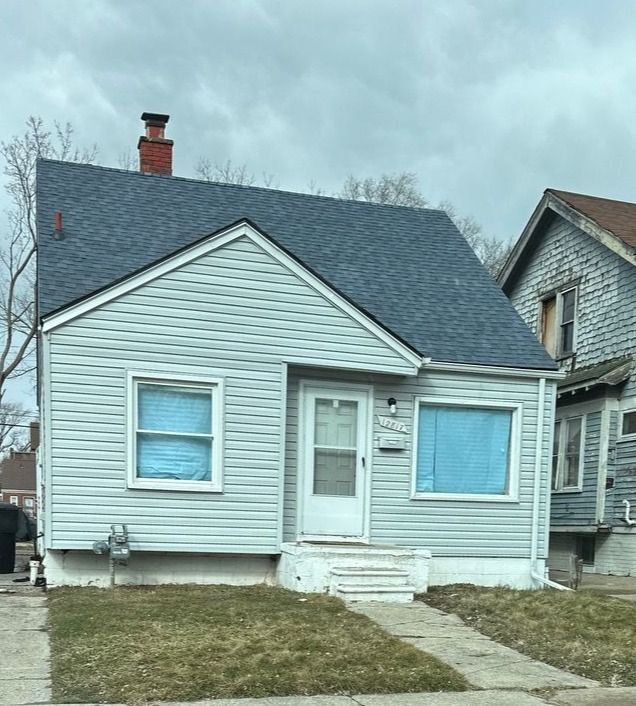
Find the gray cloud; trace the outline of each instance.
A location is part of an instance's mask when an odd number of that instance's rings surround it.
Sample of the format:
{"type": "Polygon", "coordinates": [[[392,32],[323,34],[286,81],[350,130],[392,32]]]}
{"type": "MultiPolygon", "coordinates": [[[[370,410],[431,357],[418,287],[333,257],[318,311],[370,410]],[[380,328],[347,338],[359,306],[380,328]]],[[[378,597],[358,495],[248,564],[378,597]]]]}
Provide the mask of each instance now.
{"type": "Polygon", "coordinates": [[[80,142],[98,142],[101,162],[116,165],[118,153],[135,147],[143,109],[171,112],[170,135],[176,140],[175,172],[190,176],[199,156],[248,163],[252,171],[274,173],[282,188],[303,189],[313,180],[330,191],[337,188],[349,173],[365,175],[404,170],[417,171],[423,191],[433,200],[450,199],[460,212],[473,215],[492,235],[516,236],[546,185],[635,199],[636,99],[635,5],[624,2],[423,2],[419,0],[323,0],[319,2],[224,0],[212,2],[61,0],[20,2],[5,0],[0,7],[1,137],[19,131],[28,113],[74,123],[80,142]]]}

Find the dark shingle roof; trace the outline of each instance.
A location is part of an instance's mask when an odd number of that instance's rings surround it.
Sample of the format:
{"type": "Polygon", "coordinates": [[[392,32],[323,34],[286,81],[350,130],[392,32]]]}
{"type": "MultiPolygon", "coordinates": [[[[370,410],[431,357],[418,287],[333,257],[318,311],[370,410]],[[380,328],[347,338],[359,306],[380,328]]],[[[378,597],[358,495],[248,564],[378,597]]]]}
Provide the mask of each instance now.
{"type": "Polygon", "coordinates": [[[593,221],[602,228],[608,231],[632,248],[636,248],[636,203],[627,202],[563,191],[552,189],[545,190],[554,195],[593,221]]]}
{"type": "Polygon", "coordinates": [[[41,160],[37,176],[39,251],[38,267],[40,315],[45,316],[199,239],[242,219],[250,220],[344,295],[420,353],[439,361],[549,369],[556,367],[444,212],[364,203],[259,188],[217,184],[172,177],[161,177],[93,166],[41,160]],[[64,240],[52,238],[54,211],[63,213],[64,240]]]}

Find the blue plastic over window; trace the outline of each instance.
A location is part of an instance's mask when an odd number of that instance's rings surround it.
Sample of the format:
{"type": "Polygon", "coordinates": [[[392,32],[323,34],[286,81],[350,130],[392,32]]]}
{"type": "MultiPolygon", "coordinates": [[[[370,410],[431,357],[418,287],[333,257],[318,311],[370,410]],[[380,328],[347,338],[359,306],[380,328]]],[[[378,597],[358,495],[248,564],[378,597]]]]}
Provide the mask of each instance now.
{"type": "Polygon", "coordinates": [[[160,431],[211,434],[212,411],[211,390],[205,389],[139,383],[138,388],[138,429],[160,431]]]}
{"type": "Polygon", "coordinates": [[[137,387],[137,436],[136,463],[137,477],[191,481],[212,481],[212,393],[210,389],[145,383],[139,383],[137,387]],[[195,436],[202,434],[206,437],[195,436]]]}
{"type": "Polygon", "coordinates": [[[462,407],[450,407],[421,405],[419,412],[416,483],[416,492],[437,493],[504,495],[508,493],[510,441],[512,414],[511,410],[462,407]]]}
{"type": "Polygon", "coordinates": [[[139,478],[148,478],[199,481],[211,481],[211,439],[167,435],[169,434],[151,434],[140,432],[137,436],[137,474],[139,478]]]}

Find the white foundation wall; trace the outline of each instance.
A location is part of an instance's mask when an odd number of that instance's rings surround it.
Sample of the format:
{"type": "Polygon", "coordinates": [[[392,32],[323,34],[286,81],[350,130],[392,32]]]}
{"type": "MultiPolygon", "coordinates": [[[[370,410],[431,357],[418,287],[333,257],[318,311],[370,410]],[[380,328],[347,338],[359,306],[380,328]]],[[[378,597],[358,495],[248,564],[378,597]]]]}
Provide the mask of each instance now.
{"type": "MultiPolygon", "coordinates": [[[[132,552],[128,566],[116,566],[116,585],[206,584],[247,585],[262,584],[275,585],[276,557],[258,556],[182,554],[154,552],[132,552]]],[[[67,586],[87,586],[106,587],[110,585],[108,556],[99,556],[87,551],[62,551],[48,550],[44,558],[45,574],[48,587],[67,586]]]]}
{"type": "MultiPolygon", "coordinates": [[[[429,578],[429,586],[437,586],[461,583],[465,583],[483,586],[505,586],[517,589],[532,589],[539,588],[530,575],[530,563],[529,559],[504,558],[437,557],[433,556],[430,563],[429,578]]],[[[539,572],[542,576],[545,571],[545,561],[539,559],[537,566],[539,572]]]]}
{"type": "Polygon", "coordinates": [[[597,537],[595,548],[595,573],[622,576],[636,576],[636,529],[622,532],[616,531],[604,537],[597,537]]]}

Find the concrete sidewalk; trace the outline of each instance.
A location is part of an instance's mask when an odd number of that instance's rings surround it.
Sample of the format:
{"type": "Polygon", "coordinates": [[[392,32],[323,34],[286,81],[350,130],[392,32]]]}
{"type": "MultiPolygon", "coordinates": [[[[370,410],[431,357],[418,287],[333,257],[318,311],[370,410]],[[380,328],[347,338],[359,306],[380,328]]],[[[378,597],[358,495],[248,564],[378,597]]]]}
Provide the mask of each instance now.
{"type": "MultiPolygon", "coordinates": [[[[339,695],[304,696],[234,699],[203,700],[192,702],[152,702],[147,706],[547,706],[634,706],[636,702],[636,688],[591,688],[583,689],[562,690],[541,696],[513,690],[492,690],[457,692],[343,696],[339,695]]],[[[102,706],[98,704],[78,704],[74,706],[102,706]]],[[[127,706],[124,704],[111,704],[108,706],[127,706]]],[[[51,706],[73,706],[68,704],[50,705],[51,706]]]]}
{"type": "Polygon", "coordinates": [[[19,706],[23,704],[45,704],[50,702],[51,696],[49,665],[50,654],[46,622],[47,618],[46,599],[41,591],[32,588],[33,593],[0,594],[0,684],[0,706],[19,706]]]}
{"type": "Polygon", "coordinates": [[[459,617],[445,613],[421,602],[417,601],[409,604],[358,603],[349,605],[350,609],[371,618],[389,633],[436,657],[461,673],[472,686],[481,689],[517,689],[527,691],[573,688],[585,688],[598,686],[597,682],[570,673],[535,660],[496,642],[464,624],[459,617]]]}

